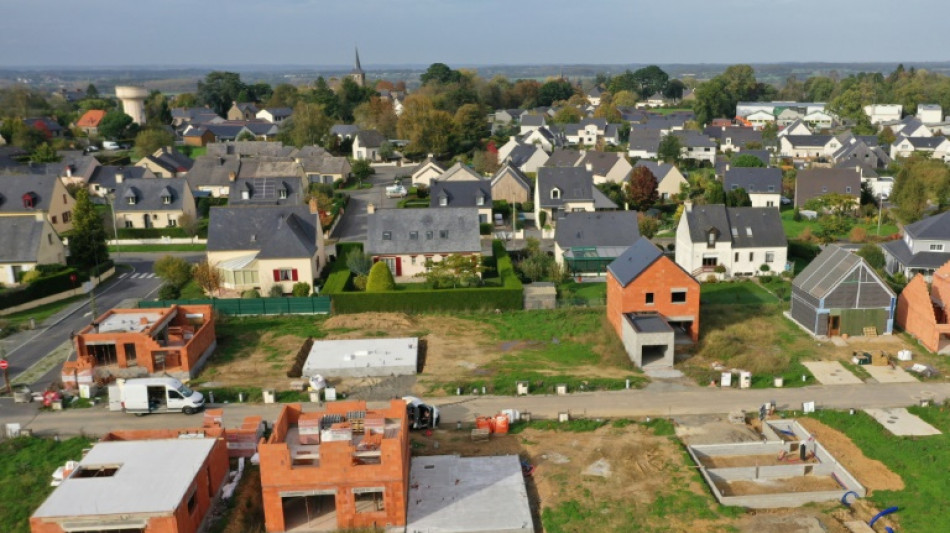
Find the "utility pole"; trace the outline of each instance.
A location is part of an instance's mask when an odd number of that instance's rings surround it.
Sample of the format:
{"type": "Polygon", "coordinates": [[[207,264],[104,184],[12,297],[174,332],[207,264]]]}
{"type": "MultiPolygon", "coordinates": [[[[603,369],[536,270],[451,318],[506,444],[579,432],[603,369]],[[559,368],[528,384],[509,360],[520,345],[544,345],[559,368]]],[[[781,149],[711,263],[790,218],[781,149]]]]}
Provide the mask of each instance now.
{"type": "Polygon", "coordinates": [[[882,219],[883,203],[883,191],[879,191],[879,211],[878,216],[877,235],[880,236],[882,219]]]}

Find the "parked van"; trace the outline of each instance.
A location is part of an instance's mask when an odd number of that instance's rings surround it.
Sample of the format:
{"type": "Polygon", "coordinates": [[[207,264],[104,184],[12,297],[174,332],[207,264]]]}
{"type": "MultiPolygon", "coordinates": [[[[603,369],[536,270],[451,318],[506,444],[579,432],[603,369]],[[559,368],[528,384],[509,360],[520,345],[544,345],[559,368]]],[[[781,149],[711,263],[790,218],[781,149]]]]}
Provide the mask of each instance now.
{"type": "Polygon", "coordinates": [[[410,429],[437,429],[440,421],[440,412],[438,407],[425,403],[417,397],[409,396],[402,397],[407,405],[408,420],[410,429]]]}
{"type": "Polygon", "coordinates": [[[103,141],[102,146],[104,150],[117,150],[121,149],[120,144],[114,141],[103,141]]]}
{"type": "MultiPolygon", "coordinates": [[[[204,398],[201,393],[193,391],[177,379],[165,377],[130,379],[119,382],[117,390],[121,400],[121,409],[128,413],[142,414],[174,412],[180,412],[190,415],[200,411],[204,406],[204,398]]],[[[110,387],[110,396],[114,393],[110,387]]]]}

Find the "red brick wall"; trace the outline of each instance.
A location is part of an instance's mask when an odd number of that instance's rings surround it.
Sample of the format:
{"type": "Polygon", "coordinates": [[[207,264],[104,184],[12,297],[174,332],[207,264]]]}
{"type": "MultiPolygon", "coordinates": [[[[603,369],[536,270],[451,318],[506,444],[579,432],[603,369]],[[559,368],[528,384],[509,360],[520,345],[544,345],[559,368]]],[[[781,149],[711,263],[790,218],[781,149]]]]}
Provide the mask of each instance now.
{"type": "Polygon", "coordinates": [[[607,317],[618,335],[622,337],[622,315],[631,312],[656,312],[666,316],[694,316],[693,321],[688,333],[694,342],[699,338],[700,287],[698,282],[667,257],[663,256],[651,265],[626,287],[622,287],[617,279],[609,271],[607,277],[607,317]],[[674,288],[687,288],[686,303],[672,303],[670,290],[674,288]],[[650,292],[654,293],[654,304],[646,305],[646,294],[650,292]]]}
{"type": "MultiPolygon", "coordinates": [[[[938,323],[931,297],[931,293],[923,276],[918,274],[911,280],[898,297],[897,314],[896,320],[899,327],[914,336],[927,349],[934,352],[938,351],[940,334],[950,334],[950,324],[944,323],[938,323]]],[[[933,277],[932,293],[945,301],[950,300],[950,283],[950,263],[938,270],[933,277]]]]}

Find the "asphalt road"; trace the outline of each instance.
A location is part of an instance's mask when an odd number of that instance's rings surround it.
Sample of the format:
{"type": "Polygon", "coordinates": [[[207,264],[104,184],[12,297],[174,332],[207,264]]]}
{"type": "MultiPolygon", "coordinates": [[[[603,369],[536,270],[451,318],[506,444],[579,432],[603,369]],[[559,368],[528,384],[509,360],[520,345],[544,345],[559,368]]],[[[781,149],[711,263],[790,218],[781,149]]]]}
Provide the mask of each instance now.
{"type": "MultiPolygon", "coordinates": [[[[350,196],[350,200],[342,220],[331,237],[343,242],[365,242],[366,238],[367,204],[372,203],[379,209],[385,209],[396,208],[400,198],[387,198],[385,194],[386,186],[392,184],[396,177],[408,174],[412,167],[380,166],[382,167],[374,167],[376,173],[365,181],[372,184],[372,188],[347,191],[350,196]]],[[[409,186],[405,179],[403,184],[409,186]]]]}

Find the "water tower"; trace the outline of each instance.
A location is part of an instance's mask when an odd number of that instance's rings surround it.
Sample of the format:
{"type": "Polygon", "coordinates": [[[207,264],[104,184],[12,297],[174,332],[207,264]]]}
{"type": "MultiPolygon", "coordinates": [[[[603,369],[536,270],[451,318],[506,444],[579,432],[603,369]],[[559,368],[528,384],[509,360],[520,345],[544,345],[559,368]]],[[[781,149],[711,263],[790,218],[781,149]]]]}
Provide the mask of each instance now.
{"type": "Polygon", "coordinates": [[[116,86],[115,90],[116,96],[122,103],[124,113],[130,116],[134,122],[140,125],[145,125],[146,121],[144,102],[148,95],[147,89],[143,87],[129,86],[116,86]]]}

